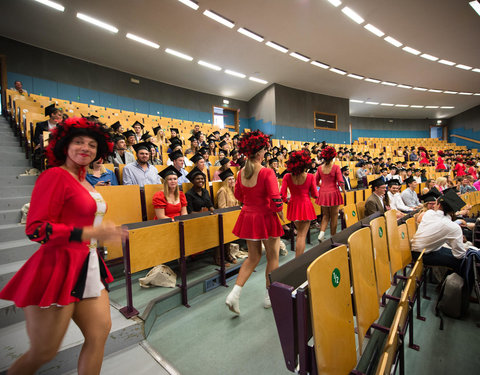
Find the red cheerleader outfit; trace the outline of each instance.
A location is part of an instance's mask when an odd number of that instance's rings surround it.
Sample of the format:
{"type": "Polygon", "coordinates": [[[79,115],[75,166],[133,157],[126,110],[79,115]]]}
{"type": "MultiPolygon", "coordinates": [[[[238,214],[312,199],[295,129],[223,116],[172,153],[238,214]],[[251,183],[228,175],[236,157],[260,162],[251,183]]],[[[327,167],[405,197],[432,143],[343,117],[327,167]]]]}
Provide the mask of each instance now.
{"type": "Polygon", "coordinates": [[[312,203],[310,197],[317,198],[317,193],[314,175],[309,173],[306,178],[303,184],[299,185],[295,184],[290,173],[287,173],[282,180],[281,192],[282,200],[288,204],[287,209],[287,219],[291,221],[308,221],[315,220],[317,217],[312,203]],[[287,187],[290,192],[290,200],[287,199],[287,187]]]}
{"type": "Polygon", "coordinates": [[[472,176],[476,181],[477,179],[477,172],[474,166],[470,166],[470,168],[468,170],[468,174],[472,176]]]}
{"type": "Polygon", "coordinates": [[[239,172],[235,187],[234,195],[238,201],[243,202],[242,209],[232,232],[239,238],[253,240],[264,240],[273,237],[281,237],[284,233],[282,226],[276,212],[282,211],[283,204],[278,189],[278,183],[273,170],[268,168],[261,168],[258,174],[256,186],[252,187],[247,187],[242,185],[242,171],[239,172]]]}
{"type": "Polygon", "coordinates": [[[436,170],[446,170],[446,167],[443,160],[441,156],[439,156],[437,160],[437,163],[436,170]]]}
{"type": "Polygon", "coordinates": [[[46,170],[39,176],[32,193],[31,202],[26,225],[26,234],[33,241],[41,243],[40,247],[25,263],[0,293],[0,298],[13,301],[18,308],[33,305],[43,307],[67,305],[85,298],[99,296],[101,291],[114,279],[96,251],[96,241],[92,239],[90,243],[71,240],[72,229],[99,224],[107,207],[98,192],[89,193],[67,170],[57,167],[46,170]]]}
{"type": "Polygon", "coordinates": [[[343,204],[343,198],[338,187],[344,183],[340,168],[338,165],[333,165],[329,174],[324,174],[322,171],[322,166],[319,167],[316,173],[315,179],[318,186],[319,181],[322,181],[316,202],[317,205],[322,206],[337,206],[343,204]]]}
{"type": "Polygon", "coordinates": [[[422,159],[418,162],[421,164],[429,164],[429,161],[427,157],[426,158],[426,153],[422,151],[420,154],[421,158],[422,159]]]}
{"type": "Polygon", "coordinates": [[[456,173],[456,177],[458,177],[466,175],[465,169],[466,169],[465,165],[462,163],[457,163],[455,166],[454,170],[456,173]]]}

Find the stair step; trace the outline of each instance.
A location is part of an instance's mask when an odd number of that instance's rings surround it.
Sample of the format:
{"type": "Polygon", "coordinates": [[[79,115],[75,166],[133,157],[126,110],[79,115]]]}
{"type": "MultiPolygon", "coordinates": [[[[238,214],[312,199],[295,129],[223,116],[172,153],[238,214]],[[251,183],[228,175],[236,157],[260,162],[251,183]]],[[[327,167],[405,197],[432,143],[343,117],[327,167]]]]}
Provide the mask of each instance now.
{"type": "Polygon", "coordinates": [[[22,165],[18,166],[8,165],[10,166],[5,166],[0,164],[0,175],[3,176],[17,176],[21,174],[25,173],[25,171],[31,168],[32,168],[30,164],[23,166],[22,165]]]}
{"type": "Polygon", "coordinates": [[[15,210],[13,209],[20,210],[23,206],[23,205],[30,202],[30,195],[26,196],[19,197],[5,198],[0,198],[0,212],[3,210],[15,210]]]}
{"type": "Polygon", "coordinates": [[[24,154],[22,154],[21,157],[3,157],[3,159],[0,159],[0,172],[2,168],[15,167],[24,167],[23,171],[28,168],[31,168],[31,163],[29,159],[26,159],[24,154]]]}
{"type": "Polygon", "coordinates": [[[6,158],[15,156],[18,157],[18,155],[25,155],[23,148],[19,146],[16,142],[12,143],[0,142],[0,155],[2,158],[6,158]],[[6,144],[1,144],[4,143],[6,144]]]}
{"type": "Polygon", "coordinates": [[[0,242],[1,240],[0,245],[1,246],[3,242],[19,240],[24,239],[26,239],[25,230],[25,225],[21,224],[6,224],[4,225],[0,225],[0,242]]]}
{"type": "Polygon", "coordinates": [[[0,211],[0,225],[8,224],[12,224],[19,223],[21,218],[21,213],[20,209],[13,209],[9,210],[4,210],[0,211]]]}
{"type": "Polygon", "coordinates": [[[2,186],[2,196],[7,198],[10,197],[26,196],[30,195],[33,189],[33,185],[5,185],[7,186],[2,186]]]}
{"type": "Polygon", "coordinates": [[[25,185],[34,185],[38,176],[32,175],[4,176],[0,176],[0,186],[4,187],[10,185],[22,186],[25,185]]]}
{"type": "MultiPolygon", "coordinates": [[[[107,356],[111,354],[140,343],[144,340],[143,329],[143,323],[138,319],[127,319],[111,306],[110,310],[112,322],[112,327],[105,346],[105,355],[107,356]]],[[[54,359],[50,362],[41,367],[38,373],[44,375],[62,374],[73,371],[77,366],[78,357],[83,343],[83,336],[77,325],[72,322],[69,327],[63,340],[59,351],[54,359]]],[[[25,327],[25,322],[24,321],[4,327],[0,329],[0,337],[2,338],[0,344],[0,371],[4,371],[22,354],[28,350],[29,342],[25,327]]],[[[125,363],[133,360],[125,357],[125,363]]],[[[120,369],[119,374],[127,373],[120,369]]]]}
{"type": "Polygon", "coordinates": [[[18,261],[10,263],[4,264],[0,264],[0,289],[2,289],[8,282],[18,270],[22,267],[25,262],[25,260],[21,260],[23,261],[18,261]]]}
{"type": "Polygon", "coordinates": [[[20,141],[18,137],[14,136],[13,133],[0,132],[0,144],[6,143],[4,144],[8,145],[8,143],[9,143],[17,145],[20,145],[20,141]]]}
{"type": "Polygon", "coordinates": [[[23,309],[16,307],[13,302],[4,300],[0,300],[0,329],[8,326],[14,324],[24,321],[25,318],[23,309]]]}
{"type": "Polygon", "coordinates": [[[0,264],[4,264],[19,261],[28,259],[39,248],[39,244],[29,240],[30,239],[23,237],[25,238],[6,241],[0,242],[0,264]]]}

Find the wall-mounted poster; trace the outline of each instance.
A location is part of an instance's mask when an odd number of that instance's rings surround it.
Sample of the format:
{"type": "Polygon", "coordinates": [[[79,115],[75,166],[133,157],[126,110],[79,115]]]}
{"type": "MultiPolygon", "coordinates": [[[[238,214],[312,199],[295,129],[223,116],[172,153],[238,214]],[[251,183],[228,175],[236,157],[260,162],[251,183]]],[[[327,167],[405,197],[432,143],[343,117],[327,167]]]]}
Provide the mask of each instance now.
{"type": "Polygon", "coordinates": [[[336,114],[332,114],[314,111],[314,128],[317,129],[333,130],[337,130],[337,116],[336,114]]]}

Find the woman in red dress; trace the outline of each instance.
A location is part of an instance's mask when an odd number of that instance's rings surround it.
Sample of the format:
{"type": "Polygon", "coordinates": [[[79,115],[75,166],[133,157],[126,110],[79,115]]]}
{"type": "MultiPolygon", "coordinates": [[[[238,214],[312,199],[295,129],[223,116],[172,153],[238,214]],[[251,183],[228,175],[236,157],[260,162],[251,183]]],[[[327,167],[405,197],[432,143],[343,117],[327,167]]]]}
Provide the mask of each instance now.
{"type": "Polygon", "coordinates": [[[463,158],[459,156],[459,157],[456,158],[456,164],[454,168],[454,172],[456,177],[460,177],[466,175],[465,169],[466,169],[465,165],[463,163],[463,158]]]}
{"type": "Polygon", "coordinates": [[[33,254],[0,293],[0,298],[14,301],[15,305],[24,309],[30,349],[16,361],[9,370],[9,374],[33,374],[45,363],[54,358],[66,332],[71,318],[78,325],[85,338],[78,362],[78,374],[100,374],[103,357],[104,347],[111,325],[109,300],[106,288],[113,278],[96,251],[97,241],[109,240],[123,236],[123,230],[111,223],[100,223],[107,207],[100,194],[85,180],[86,166],[101,157],[106,159],[113,145],[105,127],[83,118],[69,118],[51,132],[47,153],[49,164],[55,166],[40,174],[32,193],[30,210],[27,218],[26,233],[31,240],[41,243],[41,247],[33,254]]]}
{"type": "Polygon", "coordinates": [[[308,150],[294,151],[287,162],[287,170],[290,172],[285,175],[282,182],[281,191],[282,200],[288,204],[287,211],[287,219],[294,222],[297,232],[297,238],[295,252],[297,257],[304,253],[306,237],[310,225],[310,221],[315,220],[317,216],[310,198],[317,198],[317,190],[314,175],[306,172],[306,169],[310,167],[312,161],[308,150]],[[287,197],[287,188],[290,192],[290,198],[287,197]]]}
{"type": "Polygon", "coordinates": [[[436,171],[444,171],[446,170],[446,166],[445,165],[442,157],[445,156],[444,152],[441,150],[440,149],[437,153],[438,155],[436,169],[436,171]]]}
{"type": "Polygon", "coordinates": [[[174,217],[187,214],[187,201],[184,193],[179,190],[178,179],[182,174],[173,166],[169,166],[159,173],[163,180],[163,191],[159,191],[155,193],[152,200],[155,211],[155,216],[153,220],[171,218],[174,222],[174,217]]]}
{"type": "Polygon", "coordinates": [[[321,180],[320,188],[316,202],[322,209],[322,218],[318,240],[321,241],[324,239],[325,231],[328,224],[330,221],[330,233],[332,237],[336,233],[338,216],[339,210],[339,206],[343,204],[343,199],[339,189],[339,187],[343,187],[344,182],[339,165],[332,164],[336,154],[336,149],[330,146],[326,146],[322,151],[321,156],[324,162],[317,170],[315,179],[317,186],[321,180]]]}
{"type": "Polygon", "coordinates": [[[476,180],[478,179],[476,167],[475,169],[475,162],[472,160],[468,160],[466,164],[469,166],[467,174],[470,175],[476,180]]]}
{"type": "MultiPolygon", "coordinates": [[[[261,259],[262,249],[262,241],[265,247],[267,260],[267,265],[265,273],[267,289],[269,286],[268,274],[278,267],[279,260],[280,238],[284,233],[279,218],[283,221],[282,202],[278,188],[278,182],[272,169],[262,167],[262,162],[269,143],[269,137],[258,130],[243,134],[239,143],[239,152],[247,157],[245,167],[239,171],[235,188],[235,197],[244,205],[232,232],[238,237],[246,240],[248,249],[248,257],[242,264],[234,287],[226,299],[226,304],[233,313],[240,314],[239,305],[239,299],[242,288],[261,259]]],[[[265,308],[271,307],[270,301],[267,290],[264,303],[265,308]]]]}
{"type": "Polygon", "coordinates": [[[420,152],[420,162],[419,160],[420,165],[428,165],[429,163],[429,161],[427,157],[427,150],[422,146],[421,145],[418,149],[420,152]]]}

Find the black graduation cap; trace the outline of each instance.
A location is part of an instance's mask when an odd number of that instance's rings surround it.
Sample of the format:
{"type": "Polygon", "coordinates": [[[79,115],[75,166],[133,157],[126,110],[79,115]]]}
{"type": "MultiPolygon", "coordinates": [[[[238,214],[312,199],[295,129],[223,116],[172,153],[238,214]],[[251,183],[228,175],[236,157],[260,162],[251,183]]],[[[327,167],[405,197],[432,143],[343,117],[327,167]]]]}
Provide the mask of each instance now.
{"type": "Polygon", "coordinates": [[[274,163],[275,162],[279,163],[278,162],[278,159],[275,157],[273,157],[273,158],[269,160],[269,163],[270,165],[274,163]]]}
{"type": "Polygon", "coordinates": [[[415,182],[415,178],[414,180],[413,176],[411,176],[405,180],[405,182],[407,185],[407,186],[412,183],[415,182]]]}
{"type": "Polygon", "coordinates": [[[383,179],[384,178],[379,177],[379,178],[373,180],[369,182],[369,185],[373,187],[371,188],[379,187],[383,185],[386,185],[383,179]]]}
{"type": "MultiPolygon", "coordinates": [[[[413,170],[410,168],[406,168],[408,169],[405,169],[406,172],[411,171],[413,170]]],[[[403,167],[402,170],[405,170],[404,169],[403,167]]]]}
{"type": "Polygon", "coordinates": [[[224,134],[220,136],[220,140],[222,140],[222,141],[227,137],[227,133],[224,134]]]}
{"type": "Polygon", "coordinates": [[[431,189],[426,193],[420,196],[420,200],[424,202],[429,202],[434,201],[443,194],[436,188],[434,187],[431,189]]]}
{"type": "Polygon", "coordinates": [[[401,184],[399,180],[397,179],[391,178],[393,179],[391,179],[387,182],[388,186],[401,186],[401,184]]]}
{"type": "Polygon", "coordinates": [[[128,130],[122,133],[125,137],[126,138],[128,139],[128,137],[133,136],[135,136],[135,132],[132,131],[132,130],[128,130]]]}
{"type": "Polygon", "coordinates": [[[169,140],[171,144],[171,146],[169,147],[173,148],[175,144],[176,145],[182,145],[182,141],[177,137],[173,137],[169,139],[169,140]]]}
{"type": "Polygon", "coordinates": [[[198,140],[198,138],[194,135],[193,135],[189,138],[187,139],[191,142],[192,142],[196,140],[198,140]]]}
{"type": "Polygon", "coordinates": [[[237,134],[233,136],[232,139],[238,139],[241,137],[237,134]]]}
{"type": "Polygon", "coordinates": [[[341,172],[343,172],[349,170],[349,167],[348,166],[344,166],[342,167],[341,168],[341,172]]]}
{"type": "Polygon", "coordinates": [[[171,165],[169,166],[157,174],[161,177],[161,178],[165,180],[167,176],[172,175],[177,175],[177,177],[181,177],[182,176],[181,172],[176,169],[173,165],[171,165]]]}
{"type": "Polygon", "coordinates": [[[416,168],[414,169],[413,170],[414,173],[422,171],[420,169],[416,168]]]}
{"type": "Polygon", "coordinates": [[[170,128],[170,132],[174,131],[174,133],[175,131],[178,135],[179,131],[177,128],[170,128]]]}
{"type": "Polygon", "coordinates": [[[150,138],[152,137],[150,133],[147,130],[142,136],[140,139],[144,141],[146,141],[150,138]]]}
{"type": "Polygon", "coordinates": [[[118,129],[122,126],[120,122],[118,121],[115,122],[115,123],[110,126],[110,129],[111,127],[114,131],[118,131],[118,129]]]}
{"type": "Polygon", "coordinates": [[[238,154],[238,151],[234,149],[230,151],[230,156],[232,156],[238,154]]]}
{"type": "Polygon", "coordinates": [[[209,135],[207,139],[209,143],[213,142],[214,144],[216,141],[216,137],[213,135],[209,135]]]}
{"type": "Polygon", "coordinates": [[[415,163],[410,163],[409,166],[410,167],[412,168],[415,167],[415,163]]]}
{"type": "Polygon", "coordinates": [[[173,152],[168,155],[170,160],[173,161],[174,161],[180,157],[183,157],[183,154],[181,150],[178,150],[173,152]]]}
{"type": "Polygon", "coordinates": [[[276,146],[275,145],[272,149],[272,151],[278,152],[279,148],[276,146]]]}
{"type": "Polygon", "coordinates": [[[132,146],[137,153],[141,150],[143,149],[148,151],[149,153],[151,149],[151,148],[156,147],[153,143],[149,142],[143,142],[132,145],[132,146]]]}
{"type": "Polygon", "coordinates": [[[154,133],[155,137],[161,129],[161,127],[159,126],[155,127],[152,128],[152,129],[154,133]]]}
{"type": "Polygon", "coordinates": [[[227,142],[223,140],[219,143],[219,147],[223,147],[228,144],[227,143],[227,142]]]}
{"type": "Polygon", "coordinates": [[[206,177],[205,175],[199,168],[195,167],[188,173],[186,177],[187,177],[189,181],[193,183],[194,178],[198,175],[202,175],[205,179],[206,177]]]}
{"type": "Polygon", "coordinates": [[[304,144],[303,142],[303,146],[307,147],[307,145],[308,147],[310,143],[309,142],[305,142],[304,144]]]}
{"type": "Polygon", "coordinates": [[[138,121],[134,121],[136,122],[132,125],[130,126],[133,127],[137,125],[140,125],[143,130],[144,126],[144,125],[138,121]]]}
{"type": "Polygon", "coordinates": [[[219,178],[220,177],[222,181],[224,181],[229,177],[234,176],[234,175],[233,171],[229,168],[228,169],[219,174],[219,178]]]}
{"type": "Polygon", "coordinates": [[[446,189],[441,197],[439,197],[438,201],[443,203],[445,204],[455,212],[459,211],[460,210],[464,207],[466,203],[458,196],[453,187],[449,189],[446,189]]]}
{"type": "Polygon", "coordinates": [[[125,137],[122,135],[115,135],[113,138],[113,142],[116,143],[121,140],[125,140],[125,137]]]}
{"type": "Polygon", "coordinates": [[[388,171],[388,169],[386,168],[381,168],[380,171],[382,173],[386,171],[388,171]]]}
{"type": "Polygon", "coordinates": [[[51,105],[45,107],[44,112],[45,110],[45,116],[49,116],[56,111],[56,109],[55,104],[51,104],[51,105]]]}
{"type": "Polygon", "coordinates": [[[226,165],[229,161],[230,163],[230,159],[229,159],[225,157],[224,158],[219,161],[219,162],[221,166],[226,165]]]}
{"type": "Polygon", "coordinates": [[[199,149],[198,153],[202,155],[203,155],[208,152],[209,152],[209,149],[207,147],[203,147],[199,149]]]}
{"type": "Polygon", "coordinates": [[[213,132],[212,134],[216,135],[214,134],[219,134],[221,133],[217,130],[213,132]]]}
{"type": "Polygon", "coordinates": [[[355,167],[362,167],[366,164],[362,161],[360,161],[356,163],[355,167]]]}
{"type": "Polygon", "coordinates": [[[196,154],[190,158],[190,161],[192,161],[192,163],[196,163],[201,159],[203,159],[203,156],[198,153],[196,154]]]}

